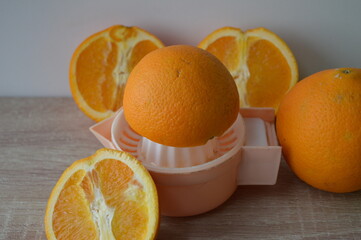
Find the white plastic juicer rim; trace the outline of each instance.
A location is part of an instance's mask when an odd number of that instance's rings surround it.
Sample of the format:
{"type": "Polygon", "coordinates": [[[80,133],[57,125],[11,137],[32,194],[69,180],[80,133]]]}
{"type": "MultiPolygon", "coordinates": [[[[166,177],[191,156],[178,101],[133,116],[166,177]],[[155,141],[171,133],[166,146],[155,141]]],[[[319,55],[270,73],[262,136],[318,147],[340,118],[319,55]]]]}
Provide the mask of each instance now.
{"type": "MultiPolygon", "coordinates": [[[[156,166],[152,164],[142,161],[142,163],[147,169],[151,171],[160,173],[177,174],[185,174],[205,170],[216,166],[224,162],[239,152],[245,141],[245,124],[242,117],[239,113],[236,120],[233,124],[224,134],[233,129],[237,137],[234,147],[219,157],[207,162],[201,164],[188,167],[168,167],[156,166]]],[[[124,117],[123,109],[121,108],[117,113],[112,124],[111,129],[111,138],[114,145],[118,150],[127,151],[127,150],[120,147],[118,143],[117,137],[115,136],[117,131],[120,132],[118,128],[121,120],[123,121],[123,129],[127,127],[130,129],[129,125],[124,127],[124,125],[129,123],[127,123],[124,117]]],[[[139,140],[144,137],[137,135],[139,140]]],[[[135,134],[133,130],[130,130],[135,134]]]]}

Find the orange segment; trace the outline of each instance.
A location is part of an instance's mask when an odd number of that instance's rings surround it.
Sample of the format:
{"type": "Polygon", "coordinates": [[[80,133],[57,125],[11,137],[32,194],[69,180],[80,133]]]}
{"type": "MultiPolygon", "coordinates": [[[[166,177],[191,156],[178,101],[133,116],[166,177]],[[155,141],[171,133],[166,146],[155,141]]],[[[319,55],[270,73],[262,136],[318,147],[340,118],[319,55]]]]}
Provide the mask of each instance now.
{"type": "Polygon", "coordinates": [[[76,83],[80,94],[90,107],[96,111],[105,112],[109,109],[113,109],[114,102],[112,101],[113,97],[114,89],[116,89],[116,83],[113,79],[112,72],[116,66],[118,47],[113,43],[109,43],[106,38],[102,37],[92,42],[79,54],[76,66],[76,83]],[[102,99],[102,101],[98,100],[102,99]]]}
{"type": "Polygon", "coordinates": [[[47,205],[45,220],[45,228],[48,239],[153,239],[157,231],[159,218],[157,192],[153,181],[146,169],[134,158],[123,152],[106,149],[101,149],[93,156],[74,162],[63,174],[53,189],[47,205]]]}
{"type": "Polygon", "coordinates": [[[235,37],[231,36],[226,36],[228,37],[223,37],[218,39],[212,43],[207,47],[207,51],[211,52],[214,55],[220,60],[221,60],[224,65],[231,71],[236,69],[239,63],[240,55],[240,48],[235,37]]]}
{"type": "Polygon", "coordinates": [[[74,239],[73,233],[79,231],[79,236],[85,239],[91,239],[98,234],[95,224],[91,218],[91,213],[87,203],[87,199],[85,198],[83,189],[79,185],[80,182],[85,173],[86,172],[82,170],[80,170],[71,176],[66,185],[61,191],[57,202],[56,202],[53,214],[53,229],[56,239],[74,239]],[[83,176],[78,176],[82,174],[83,176]]]}
{"type": "Polygon", "coordinates": [[[249,49],[247,63],[250,74],[246,87],[248,95],[247,100],[250,106],[260,107],[264,106],[276,108],[284,93],[286,93],[289,87],[291,80],[291,72],[287,62],[280,51],[273,44],[266,40],[258,40],[251,45],[249,49]],[[262,55],[257,53],[262,52],[262,55]]]}
{"type": "Polygon", "coordinates": [[[143,205],[140,205],[133,201],[128,201],[116,208],[113,219],[112,225],[113,233],[116,239],[146,239],[147,231],[143,226],[148,224],[149,219],[145,217],[147,213],[147,207],[143,205]],[[138,231],[129,231],[129,229],[138,229],[138,231]]]}
{"type": "Polygon", "coordinates": [[[97,178],[101,179],[100,185],[99,187],[102,192],[106,197],[105,200],[107,204],[112,207],[116,207],[117,202],[119,201],[124,194],[124,191],[128,188],[128,184],[133,177],[133,171],[123,163],[112,159],[106,159],[96,164],[94,172],[97,174],[97,178]],[[108,174],[111,172],[113,174],[108,174]]]}
{"type": "Polygon", "coordinates": [[[154,50],[164,46],[160,40],[151,34],[137,27],[128,27],[117,25],[95,34],[86,39],[76,50],[73,55],[70,66],[70,72],[69,76],[71,89],[73,97],[80,109],[91,118],[97,121],[102,120],[111,116],[122,106],[122,102],[125,84],[129,74],[134,67],[145,55],[154,50]]]}
{"type": "Polygon", "coordinates": [[[298,80],[298,70],[296,61],[291,51],[282,39],[267,29],[259,28],[243,32],[239,29],[230,27],[225,27],[215,31],[205,38],[198,46],[210,52],[220,59],[231,73],[236,83],[239,93],[241,107],[272,107],[277,109],[282,97],[298,80]]]}
{"type": "Polygon", "coordinates": [[[157,49],[159,48],[150,40],[144,40],[146,41],[141,41],[134,46],[131,57],[129,61],[128,67],[128,71],[131,72],[137,63],[148,53],[157,49]]]}

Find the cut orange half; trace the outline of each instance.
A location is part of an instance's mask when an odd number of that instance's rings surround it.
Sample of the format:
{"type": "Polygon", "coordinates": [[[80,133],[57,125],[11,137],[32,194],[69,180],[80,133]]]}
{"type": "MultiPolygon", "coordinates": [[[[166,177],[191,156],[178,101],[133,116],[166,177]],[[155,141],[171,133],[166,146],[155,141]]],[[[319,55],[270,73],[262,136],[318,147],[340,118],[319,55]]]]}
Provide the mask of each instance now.
{"type": "Polygon", "coordinates": [[[158,228],[159,216],[157,191],[151,176],[141,163],[129,154],[114,150],[102,149],[97,151],[95,155],[74,162],[62,175],[56,184],[49,198],[45,218],[45,231],[48,239],[118,239],[154,239],[158,228]]]}
{"type": "Polygon", "coordinates": [[[112,116],[122,105],[124,87],[130,73],[139,60],[148,53],[165,45],[155,36],[137,27],[128,27],[120,25],[116,25],[93,35],[86,39],[74,52],[70,65],[70,71],[69,75],[71,92],[75,101],[81,110],[88,116],[97,122],[112,116]]]}
{"type": "Polygon", "coordinates": [[[249,30],[243,33],[241,29],[230,27],[225,27],[215,31],[209,35],[199,43],[198,47],[205,49],[219,58],[231,73],[236,83],[239,93],[241,107],[272,107],[277,109],[282,97],[298,80],[298,69],[296,61],[292,52],[283,40],[274,33],[264,28],[260,28],[249,30]]]}

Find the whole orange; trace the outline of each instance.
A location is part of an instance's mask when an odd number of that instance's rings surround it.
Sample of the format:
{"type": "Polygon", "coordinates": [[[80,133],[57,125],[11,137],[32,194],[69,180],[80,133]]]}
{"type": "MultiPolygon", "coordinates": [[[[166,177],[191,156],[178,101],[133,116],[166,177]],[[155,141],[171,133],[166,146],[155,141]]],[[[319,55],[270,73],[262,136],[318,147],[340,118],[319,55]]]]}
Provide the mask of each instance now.
{"type": "Polygon", "coordinates": [[[336,69],[326,70],[312,75],[299,82],[282,100],[277,116],[276,126],[279,141],[282,147],[284,156],[289,166],[300,179],[318,189],[333,192],[349,192],[361,190],[361,69],[351,68],[336,69]]]}
{"type": "Polygon", "coordinates": [[[185,45],[177,45],[158,49],[146,55],[135,67],[130,75],[125,88],[123,105],[125,117],[131,127],[141,135],[155,142],[165,145],[177,147],[187,147],[205,144],[208,140],[225,132],[232,124],[236,120],[239,109],[239,98],[236,85],[231,75],[224,65],[213,55],[202,49],[185,45]]]}

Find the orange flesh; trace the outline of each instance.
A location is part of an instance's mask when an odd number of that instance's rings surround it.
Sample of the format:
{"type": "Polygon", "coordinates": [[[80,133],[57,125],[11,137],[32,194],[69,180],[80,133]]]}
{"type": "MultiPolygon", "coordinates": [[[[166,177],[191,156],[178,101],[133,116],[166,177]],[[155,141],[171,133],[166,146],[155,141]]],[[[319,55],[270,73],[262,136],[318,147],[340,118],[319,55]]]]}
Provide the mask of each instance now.
{"type": "Polygon", "coordinates": [[[244,32],[240,29],[231,27],[223,27],[210,34],[199,43],[198,47],[205,49],[215,55],[227,68],[231,73],[236,83],[240,98],[240,107],[272,107],[277,111],[280,102],[284,95],[295,85],[298,80],[298,69],[296,61],[291,51],[285,42],[274,33],[264,28],[259,28],[248,30],[244,32]]]}
{"type": "Polygon", "coordinates": [[[291,79],[291,72],[287,62],[281,53],[279,49],[275,47],[272,43],[266,40],[258,40],[250,44],[248,52],[247,64],[250,74],[250,76],[247,82],[247,101],[251,106],[260,107],[276,107],[287,90],[288,90],[291,79]]]}
{"type": "Polygon", "coordinates": [[[53,227],[55,235],[58,239],[79,239],[80,236],[84,239],[94,239],[94,236],[98,235],[95,224],[93,223],[89,206],[83,190],[79,185],[82,179],[85,175],[85,170],[79,170],[69,179],[60,194],[57,202],[54,209],[53,216],[53,227]],[[74,235],[73,232],[78,232],[80,235],[74,235]],[[70,222],[73,224],[68,224],[70,222]]]}
{"type": "Polygon", "coordinates": [[[235,37],[227,36],[228,37],[223,37],[218,39],[209,45],[206,49],[206,50],[214,55],[226,66],[229,71],[231,71],[235,70],[238,66],[240,57],[240,53],[241,53],[239,45],[236,40],[235,37]]]}
{"type": "Polygon", "coordinates": [[[121,162],[113,159],[106,159],[97,163],[92,171],[79,170],[71,176],[64,186],[55,205],[53,216],[53,227],[55,235],[58,239],[99,239],[99,234],[98,227],[94,221],[94,217],[91,209],[96,199],[95,193],[95,189],[99,189],[105,201],[106,206],[114,210],[114,214],[111,220],[111,231],[116,239],[140,239],[145,235],[148,229],[144,228],[148,220],[147,215],[148,210],[145,201],[145,194],[142,186],[137,180],[133,178],[133,172],[128,166],[121,162]],[[139,203],[144,202],[144,204],[139,203]]]}
{"type": "Polygon", "coordinates": [[[77,77],[77,85],[82,96],[89,106],[95,110],[101,112],[105,112],[110,109],[115,111],[117,108],[114,99],[114,95],[116,87],[116,84],[113,78],[113,71],[116,65],[118,48],[116,44],[110,42],[102,37],[93,42],[82,51],[79,56],[76,67],[77,77]]]}
{"type": "Polygon", "coordinates": [[[109,110],[116,111],[122,104],[122,100],[124,92],[124,84],[118,84],[114,78],[114,73],[120,75],[129,73],[144,55],[158,48],[154,43],[149,40],[141,41],[134,46],[127,68],[128,68],[128,72],[121,72],[113,71],[117,68],[118,48],[115,42],[111,42],[103,37],[101,37],[93,42],[82,51],[79,56],[76,67],[77,77],[77,85],[82,96],[89,106],[95,110],[101,112],[105,112],[109,110]]]}
{"type": "Polygon", "coordinates": [[[136,44],[133,49],[132,52],[131,58],[129,60],[128,67],[128,71],[131,72],[137,63],[148,53],[154,50],[158,49],[158,48],[152,41],[148,40],[143,40],[136,44]]]}

